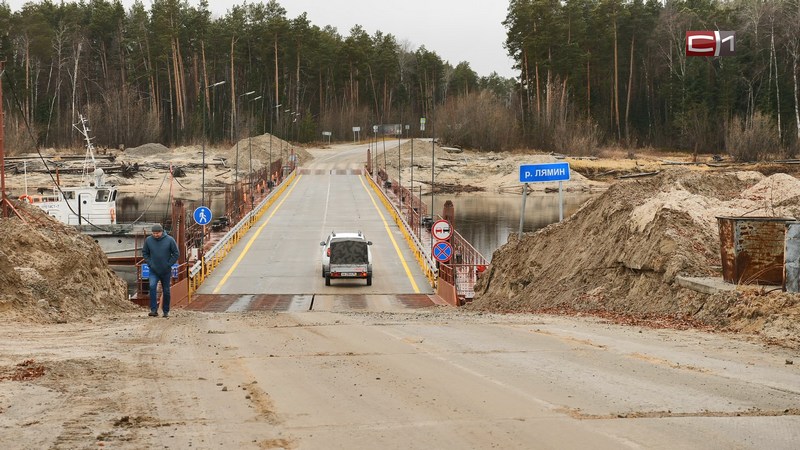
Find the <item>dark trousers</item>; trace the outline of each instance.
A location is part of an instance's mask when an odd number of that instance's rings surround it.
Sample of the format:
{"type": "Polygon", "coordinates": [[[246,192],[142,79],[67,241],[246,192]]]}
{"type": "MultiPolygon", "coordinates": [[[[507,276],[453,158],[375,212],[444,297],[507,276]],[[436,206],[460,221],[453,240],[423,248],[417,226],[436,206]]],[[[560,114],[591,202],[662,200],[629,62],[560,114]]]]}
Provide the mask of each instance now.
{"type": "Polygon", "coordinates": [[[153,312],[157,312],[158,306],[158,298],[157,287],[160,280],[161,281],[163,298],[162,305],[163,313],[168,313],[170,309],[170,290],[171,272],[167,272],[166,274],[157,274],[151,271],[149,275],[149,284],[150,310],[153,312]]]}

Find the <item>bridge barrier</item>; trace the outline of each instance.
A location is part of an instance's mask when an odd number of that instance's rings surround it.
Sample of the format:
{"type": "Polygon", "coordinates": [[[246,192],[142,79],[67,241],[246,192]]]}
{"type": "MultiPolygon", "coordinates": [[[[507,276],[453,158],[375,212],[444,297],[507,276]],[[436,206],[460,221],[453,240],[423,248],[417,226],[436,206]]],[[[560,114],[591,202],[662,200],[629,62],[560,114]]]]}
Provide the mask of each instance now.
{"type": "Polygon", "coordinates": [[[424,252],[422,243],[414,232],[412,228],[405,220],[402,214],[394,204],[389,199],[373,178],[369,174],[365,169],[364,174],[381,201],[390,213],[394,221],[400,229],[410,248],[427,279],[432,287],[436,287],[436,281],[438,277],[438,271],[436,265],[428,254],[424,252]]]}
{"type": "Polygon", "coordinates": [[[292,171],[290,175],[274,190],[267,195],[255,208],[246,214],[217,242],[193,265],[188,269],[189,279],[189,302],[191,302],[191,296],[200,286],[203,282],[222,262],[228,254],[239,241],[277,200],[294,180],[297,172],[292,171]]]}
{"type": "Polygon", "coordinates": [[[422,252],[432,267],[431,271],[436,278],[432,284],[443,299],[456,306],[462,305],[474,298],[474,286],[479,276],[486,271],[490,264],[455,228],[449,241],[453,249],[453,259],[447,263],[433,262],[429,252],[434,241],[430,233],[430,225],[442,216],[436,215],[427,216],[427,206],[410,190],[391,178],[382,168],[378,168],[373,185],[380,190],[383,198],[392,205],[392,210],[396,212],[403,223],[411,222],[411,226],[405,224],[405,230],[412,234],[409,243],[413,250],[422,252]],[[401,208],[396,207],[402,198],[401,208]]]}

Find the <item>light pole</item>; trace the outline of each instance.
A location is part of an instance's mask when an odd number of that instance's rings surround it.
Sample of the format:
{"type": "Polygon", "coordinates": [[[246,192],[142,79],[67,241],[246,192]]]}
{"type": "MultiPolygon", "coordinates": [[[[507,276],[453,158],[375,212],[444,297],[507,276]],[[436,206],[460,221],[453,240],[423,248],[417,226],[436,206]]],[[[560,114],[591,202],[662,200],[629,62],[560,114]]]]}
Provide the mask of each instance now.
{"type": "Polygon", "coordinates": [[[374,154],[374,171],[377,177],[379,168],[379,158],[377,154],[378,152],[378,141],[377,136],[378,126],[373,124],[373,136],[374,142],[373,146],[374,154]]]}
{"type": "MultiPolygon", "coordinates": [[[[252,124],[252,119],[251,121],[252,114],[248,114],[248,141],[249,163],[249,187],[251,203],[251,210],[254,209],[254,198],[252,176],[253,172],[252,165],[252,132],[251,128],[252,124]]],[[[260,95],[248,101],[253,102],[258,100],[263,97],[260,95]]]]}
{"type": "MultiPolygon", "coordinates": [[[[236,141],[235,163],[234,172],[235,177],[234,184],[234,208],[236,216],[236,220],[238,221],[239,215],[239,205],[237,188],[238,184],[239,158],[239,121],[238,117],[239,107],[239,102],[237,102],[235,110],[231,113],[234,117],[233,123],[234,137],[236,141]]],[[[239,95],[239,99],[251,95],[256,91],[250,91],[243,94],[239,95]]]]}
{"type": "MultiPolygon", "coordinates": [[[[203,102],[202,106],[203,110],[203,128],[202,151],[202,170],[201,193],[201,206],[206,206],[205,199],[205,159],[206,123],[206,102],[208,97],[206,91],[212,88],[225,84],[225,80],[206,86],[203,91],[203,102]]],[[[206,231],[206,225],[203,225],[200,240],[200,257],[202,258],[204,254],[204,239],[206,231]]]]}
{"type": "Polygon", "coordinates": [[[272,116],[274,111],[278,112],[277,108],[283,105],[279,103],[271,108],[270,119],[270,135],[269,158],[269,173],[268,177],[271,182],[272,170],[271,172],[272,166],[272,152],[273,130],[273,118],[272,116]]]}
{"type": "Polygon", "coordinates": [[[0,206],[2,213],[1,217],[5,218],[10,216],[10,211],[7,202],[8,202],[5,187],[5,164],[4,157],[5,159],[4,140],[4,116],[2,98],[3,100],[2,81],[2,75],[4,74],[3,61],[0,61],[0,206]]]}
{"type": "MultiPolygon", "coordinates": [[[[300,124],[298,123],[301,113],[298,111],[294,113],[294,117],[292,122],[292,126],[293,134],[295,142],[299,142],[300,136],[300,124]]],[[[296,169],[296,163],[297,153],[293,154],[286,155],[289,160],[289,163],[292,168],[292,170],[296,169]]]]}
{"type": "MultiPolygon", "coordinates": [[[[286,143],[287,151],[288,154],[289,147],[289,143],[287,136],[289,132],[289,121],[284,119],[283,124],[283,139],[286,143]]],[[[284,175],[284,167],[286,164],[286,160],[284,156],[283,143],[281,143],[281,165],[279,177],[282,179],[284,175]]],[[[293,115],[292,109],[287,109],[283,112],[288,113],[289,120],[293,115]]]]}
{"type": "MultiPolygon", "coordinates": [[[[435,181],[435,113],[435,90],[432,96],[431,109],[431,139],[432,143],[431,154],[432,159],[431,178],[431,217],[433,220],[435,208],[434,205],[435,181]]],[[[432,238],[431,242],[435,241],[432,238]]],[[[433,247],[431,250],[431,255],[432,253],[433,247]]]]}
{"type": "Polygon", "coordinates": [[[386,141],[385,137],[386,135],[384,129],[381,130],[382,137],[383,153],[384,167],[384,171],[388,181],[388,172],[386,152],[386,141]]]}
{"type": "Polygon", "coordinates": [[[398,131],[398,192],[400,209],[402,212],[403,204],[402,182],[401,179],[401,147],[402,125],[402,118],[401,120],[400,129],[396,131],[398,131]]]}
{"type": "Polygon", "coordinates": [[[206,86],[203,91],[203,128],[202,151],[202,167],[201,190],[201,206],[205,206],[205,153],[206,131],[206,91],[212,88],[225,84],[225,80],[206,86]]]}
{"type": "MultiPolygon", "coordinates": [[[[413,200],[414,192],[413,179],[414,157],[413,138],[412,136],[410,140],[411,142],[411,154],[410,171],[411,169],[410,178],[410,188],[412,203],[412,210],[414,205],[413,200]]],[[[409,134],[407,134],[408,138],[409,134]]],[[[421,197],[420,200],[421,202],[421,197]]]]}

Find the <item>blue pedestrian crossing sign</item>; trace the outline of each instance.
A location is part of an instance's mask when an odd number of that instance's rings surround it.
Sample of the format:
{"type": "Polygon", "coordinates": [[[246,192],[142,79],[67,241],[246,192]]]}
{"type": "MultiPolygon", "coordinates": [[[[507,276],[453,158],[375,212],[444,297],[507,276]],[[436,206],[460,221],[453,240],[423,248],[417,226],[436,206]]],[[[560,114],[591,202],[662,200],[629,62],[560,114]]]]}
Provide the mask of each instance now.
{"type": "Polygon", "coordinates": [[[451,259],[453,251],[450,243],[445,241],[437,241],[433,248],[433,254],[435,259],[440,262],[447,262],[451,259]]]}
{"type": "Polygon", "coordinates": [[[206,225],[211,222],[212,218],[212,214],[210,209],[205,206],[201,206],[196,208],[193,213],[193,217],[196,223],[200,225],[206,225]]]}

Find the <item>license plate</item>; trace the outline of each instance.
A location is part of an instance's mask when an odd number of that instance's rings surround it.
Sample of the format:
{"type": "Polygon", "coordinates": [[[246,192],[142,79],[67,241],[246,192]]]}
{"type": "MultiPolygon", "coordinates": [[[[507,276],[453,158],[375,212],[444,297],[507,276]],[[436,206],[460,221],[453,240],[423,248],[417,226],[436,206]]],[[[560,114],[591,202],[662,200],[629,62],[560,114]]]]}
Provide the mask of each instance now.
{"type": "Polygon", "coordinates": [[[357,275],[357,273],[353,272],[344,272],[340,274],[342,275],[340,276],[345,277],[353,277],[357,275]]]}

